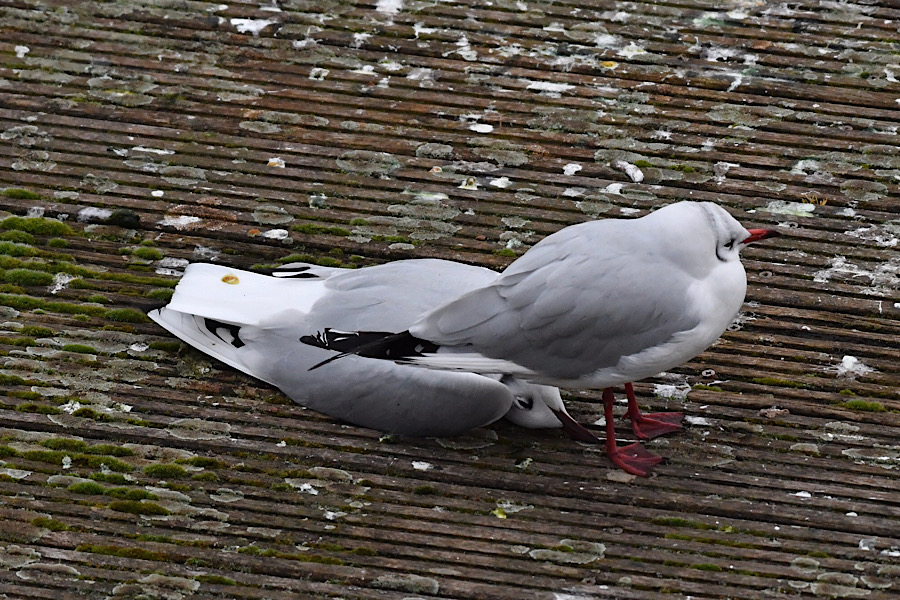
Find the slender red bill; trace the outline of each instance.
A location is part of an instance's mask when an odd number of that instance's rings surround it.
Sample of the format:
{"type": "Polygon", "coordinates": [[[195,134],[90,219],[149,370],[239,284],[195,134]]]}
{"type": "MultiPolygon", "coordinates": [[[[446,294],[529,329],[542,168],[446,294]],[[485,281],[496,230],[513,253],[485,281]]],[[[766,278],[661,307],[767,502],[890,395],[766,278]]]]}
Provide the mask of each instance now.
{"type": "Polygon", "coordinates": [[[562,410],[551,409],[550,410],[555,414],[560,421],[564,430],[575,440],[590,443],[602,443],[602,441],[591,432],[582,426],[565,412],[562,410]]]}
{"type": "Polygon", "coordinates": [[[751,235],[743,241],[744,246],[768,238],[780,236],[782,234],[776,230],[762,229],[747,229],[751,235]]]}

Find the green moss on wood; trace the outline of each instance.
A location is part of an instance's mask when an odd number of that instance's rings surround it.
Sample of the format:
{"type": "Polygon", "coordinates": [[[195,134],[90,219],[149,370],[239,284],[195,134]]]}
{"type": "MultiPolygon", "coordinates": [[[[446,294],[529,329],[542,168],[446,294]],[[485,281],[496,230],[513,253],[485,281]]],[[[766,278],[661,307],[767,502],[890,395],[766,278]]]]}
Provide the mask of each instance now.
{"type": "Polygon", "coordinates": [[[102,422],[108,422],[112,420],[110,416],[103,413],[100,413],[89,407],[83,406],[74,411],[72,414],[77,417],[90,419],[102,422]]]}
{"type": "Polygon", "coordinates": [[[18,331],[21,335],[37,337],[50,337],[54,335],[54,333],[51,329],[44,327],[31,325],[27,325],[18,331]]]}
{"type": "Polygon", "coordinates": [[[682,527],[703,530],[715,529],[715,526],[679,517],[656,517],[651,520],[651,522],[658,525],[676,527],[682,527]]]}
{"type": "Polygon", "coordinates": [[[0,344],[7,345],[23,347],[27,347],[32,346],[36,343],[34,339],[30,337],[20,337],[14,338],[4,337],[0,337],[0,344]]]}
{"type": "Polygon", "coordinates": [[[0,192],[4,197],[18,199],[37,200],[41,198],[39,194],[30,190],[18,188],[8,188],[0,192]]]}
{"type": "Polygon", "coordinates": [[[3,272],[3,280],[8,283],[15,285],[28,287],[31,286],[49,286],[53,281],[54,277],[51,273],[22,268],[17,268],[3,272]]]}
{"type": "Polygon", "coordinates": [[[292,226],[292,230],[309,235],[319,234],[336,235],[345,237],[350,235],[350,231],[341,227],[333,226],[326,226],[309,223],[292,226]]]}
{"type": "Polygon", "coordinates": [[[16,230],[9,230],[0,234],[0,240],[23,244],[35,244],[35,237],[24,231],[16,230]]]}
{"type": "Polygon", "coordinates": [[[95,454],[119,457],[134,456],[134,451],[129,448],[118,446],[111,444],[97,444],[89,447],[86,451],[91,454],[95,454]]]}
{"type": "Polygon", "coordinates": [[[156,428],[165,428],[168,426],[164,423],[153,422],[145,419],[131,418],[126,421],[128,424],[141,427],[156,428]]]}
{"type": "Polygon", "coordinates": [[[128,308],[122,309],[113,309],[106,312],[105,317],[110,320],[117,322],[138,323],[149,322],[149,319],[143,312],[136,309],[128,308]]]}
{"type": "Polygon", "coordinates": [[[53,406],[49,406],[32,402],[20,404],[15,408],[19,412],[25,412],[50,415],[60,414],[62,411],[58,408],[53,406]]]}
{"type": "Polygon", "coordinates": [[[22,378],[22,377],[14,375],[8,375],[0,373],[0,386],[26,385],[35,386],[40,386],[45,387],[49,385],[43,382],[39,382],[34,380],[22,378]]]}
{"type": "Polygon", "coordinates": [[[150,260],[154,261],[162,259],[164,254],[155,248],[147,247],[140,247],[132,251],[132,255],[145,260],[150,260]]]}
{"type": "Polygon", "coordinates": [[[155,288],[144,293],[144,297],[155,300],[162,301],[166,301],[166,302],[170,300],[174,292],[173,290],[165,288],[155,288]]]}
{"type": "Polygon", "coordinates": [[[89,354],[98,354],[97,350],[90,346],[82,344],[67,344],[62,347],[63,351],[76,353],[89,354]]]}
{"type": "Polygon", "coordinates": [[[55,532],[67,531],[71,528],[68,525],[61,521],[46,517],[39,517],[32,520],[31,524],[37,527],[43,528],[55,532]]]}
{"type": "Polygon", "coordinates": [[[89,478],[94,480],[117,485],[124,485],[129,483],[129,480],[123,475],[119,473],[107,472],[96,472],[88,475],[89,478]]]}
{"type": "Polygon", "coordinates": [[[168,352],[176,352],[180,350],[182,346],[182,343],[177,341],[156,341],[158,342],[153,342],[149,345],[150,349],[168,352]]]}
{"type": "Polygon", "coordinates": [[[118,500],[110,503],[108,506],[111,510],[138,515],[165,516],[171,514],[169,510],[155,503],[151,502],[131,500],[118,500]]]}
{"type": "Polygon", "coordinates": [[[713,386],[701,384],[696,384],[692,386],[692,390],[701,390],[717,392],[722,392],[725,390],[718,386],[713,386]]]}
{"type": "Polygon", "coordinates": [[[854,410],[866,412],[885,412],[887,409],[881,402],[858,399],[853,399],[841,403],[841,406],[854,410]]]}
{"type": "Polygon", "coordinates": [[[196,456],[182,461],[186,464],[197,467],[207,469],[216,469],[228,466],[223,462],[214,458],[196,456]]]}
{"type": "MultiPolygon", "coordinates": [[[[38,254],[36,250],[30,246],[9,241],[0,241],[0,255],[12,257],[19,257],[34,256],[38,254]]],[[[0,264],[4,268],[9,268],[8,264],[0,264]]]]}
{"type": "Polygon", "coordinates": [[[772,377],[758,377],[751,380],[752,382],[760,385],[795,388],[806,388],[807,386],[803,383],[772,377]]]}
{"type": "Polygon", "coordinates": [[[236,584],[235,580],[223,576],[215,575],[198,575],[193,578],[198,582],[216,585],[232,586],[236,584]]]}
{"type": "Polygon", "coordinates": [[[67,438],[51,438],[44,441],[40,444],[48,449],[62,451],[83,452],[88,448],[88,444],[82,440],[67,438]]]}
{"type": "Polygon", "coordinates": [[[43,311],[77,315],[81,314],[89,316],[101,316],[106,312],[105,308],[89,305],[57,301],[47,301],[37,298],[25,295],[13,294],[0,294],[0,305],[11,307],[21,311],[32,310],[43,310],[43,311]]]}
{"type": "Polygon", "coordinates": [[[176,464],[155,464],[144,467],[144,473],[149,476],[161,479],[177,479],[187,477],[188,473],[184,468],[176,464]]]}
{"type": "Polygon", "coordinates": [[[123,500],[137,501],[144,500],[157,500],[159,497],[143,489],[123,487],[115,487],[104,490],[105,495],[118,499],[123,500]]]}
{"type": "Polygon", "coordinates": [[[53,236],[71,235],[75,233],[68,225],[58,220],[46,218],[35,218],[17,217],[9,217],[0,222],[0,228],[9,230],[10,229],[24,231],[32,235],[53,236]]]}
{"type": "Polygon", "coordinates": [[[107,488],[93,481],[89,481],[87,482],[81,482],[73,484],[67,487],[67,491],[74,493],[88,495],[102,495],[106,493],[107,488]]]}
{"type": "Polygon", "coordinates": [[[165,554],[135,547],[126,547],[110,545],[105,546],[89,544],[81,544],[76,547],[76,551],[103,555],[114,556],[131,559],[158,561],[167,561],[169,557],[165,554]]]}
{"type": "Polygon", "coordinates": [[[131,466],[115,458],[109,456],[85,454],[62,450],[29,450],[21,453],[22,457],[28,460],[53,464],[62,465],[64,459],[67,457],[71,460],[72,465],[78,467],[86,467],[99,470],[104,466],[112,471],[123,472],[127,472],[132,470],[131,466]]]}
{"type": "Polygon", "coordinates": [[[20,456],[20,453],[12,447],[5,445],[0,445],[0,459],[2,459],[20,456]]]}

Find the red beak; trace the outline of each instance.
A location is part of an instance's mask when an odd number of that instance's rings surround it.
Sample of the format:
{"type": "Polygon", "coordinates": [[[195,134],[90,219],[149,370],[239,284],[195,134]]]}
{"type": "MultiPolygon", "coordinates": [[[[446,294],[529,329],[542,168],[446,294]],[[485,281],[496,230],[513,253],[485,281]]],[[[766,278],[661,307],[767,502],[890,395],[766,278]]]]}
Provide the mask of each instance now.
{"type": "Polygon", "coordinates": [[[744,245],[750,244],[765,239],[782,235],[781,233],[775,230],[761,229],[749,229],[750,236],[743,241],[744,245]]]}

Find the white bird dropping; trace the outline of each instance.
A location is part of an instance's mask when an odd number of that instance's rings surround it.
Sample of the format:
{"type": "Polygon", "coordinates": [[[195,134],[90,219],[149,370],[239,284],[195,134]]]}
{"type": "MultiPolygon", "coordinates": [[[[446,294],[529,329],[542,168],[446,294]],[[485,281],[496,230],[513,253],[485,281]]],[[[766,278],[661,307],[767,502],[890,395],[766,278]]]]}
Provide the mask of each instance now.
{"type": "Polygon", "coordinates": [[[635,165],[622,160],[620,160],[613,163],[614,168],[624,171],[631,179],[635,183],[639,183],[643,181],[644,175],[642,171],[635,165]]]}

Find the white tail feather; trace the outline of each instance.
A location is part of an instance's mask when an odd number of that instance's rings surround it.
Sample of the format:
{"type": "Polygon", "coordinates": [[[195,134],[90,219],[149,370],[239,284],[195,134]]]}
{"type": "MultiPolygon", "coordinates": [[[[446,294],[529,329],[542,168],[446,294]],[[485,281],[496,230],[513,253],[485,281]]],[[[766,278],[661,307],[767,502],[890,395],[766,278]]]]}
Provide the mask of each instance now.
{"type": "Polygon", "coordinates": [[[169,332],[201,351],[236,369],[254,377],[262,379],[258,373],[251,372],[242,359],[240,349],[235,347],[226,340],[213,334],[206,328],[204,317],[183,313],[166,308],[162,308],[148,312],[149,317],[169,332]]]}
{"type": "Polygon", "coordinates": [[[207,263],[196,263],[188,266],[167,308],[176,312],[200,316],[234,324],[258,326],[274,315],[292,309],[305,313],[309,311],[313,304],[326,293],[324,279],[282,279],[207,263]]]}

